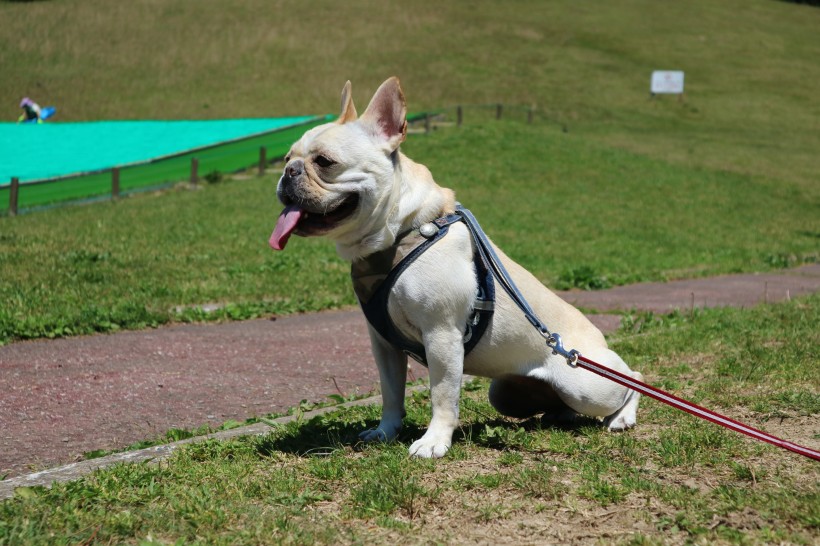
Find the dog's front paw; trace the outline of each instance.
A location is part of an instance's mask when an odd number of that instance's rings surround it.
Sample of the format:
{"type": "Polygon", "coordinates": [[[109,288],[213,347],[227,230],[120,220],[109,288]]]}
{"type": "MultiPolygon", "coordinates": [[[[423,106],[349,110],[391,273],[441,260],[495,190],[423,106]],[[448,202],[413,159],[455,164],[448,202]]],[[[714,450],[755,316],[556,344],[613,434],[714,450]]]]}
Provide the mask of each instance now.
{"type": "Polygon", "coordinates": [[[388,437],[384,431],[378,428],[366,430],[359,434],[359,438],[361,441],[369,443],[374,442],[384,442],[389,441],[388,437]]]}
{"type": "Polygon", "coordinates": [[[393,440],[397,437],[401,427],[401,425],[395,426],[385,426],[384,424],[380,424],[377,428],[365,430],[359,434],[359,438],[361,441],[369,443],[374,442],[388,442],[393,440]]]}
{"type": "Polygon", "coordinates": [[[435,435],[431,435],[429,431],[423,437],[413,443],[409,450],[409,455],[422,458],[442,458],[447,452],[451,445],[451,438],[440,438],[435,435]]]}

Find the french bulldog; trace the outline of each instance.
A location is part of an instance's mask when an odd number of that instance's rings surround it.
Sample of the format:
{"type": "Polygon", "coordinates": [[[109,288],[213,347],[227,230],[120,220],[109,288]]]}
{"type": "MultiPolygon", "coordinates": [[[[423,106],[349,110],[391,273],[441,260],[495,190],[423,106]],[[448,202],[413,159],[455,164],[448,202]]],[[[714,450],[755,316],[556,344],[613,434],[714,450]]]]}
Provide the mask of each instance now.
{"type": "MultiPolygon", "coordinates": [[[[640,394],[591,372],[569,365],[564,357],[552,353],[541,336],[504,290],[497,291],[493,316],[478,344],[465,357],[464,340],[465,325],[473,314],[478,283],[474,263],[475,242],[463,222],[451,224],[448,233],[408,266],[390,289],[387,304],[389,318],[404,337],[424,345],[429,371],[432,418],[426,433],[409,447],[410,455],[427,458],[443,457],[450,447],[459,416],[459,401],[463,373],[491,378],[489,401],[503,415],[520,418],[541,414],[563,420],[583,415],[600,418],[609,430],[616,431],[634,427],[640,394]]],[[[427,168],[405,156],[399,149],[407,134],[406,103],[398,78],[392,77],[380,85],[363,114],[358,117],[348,80],[342,91],[340,118],[309,130],[290,148],[276,194],[284,207],[269,241],[272,249],[283,250],[290,235],[323,236],[335,242],[338,255],[353,263],[390,248],[402,235],[456,210],[454,191],[439,186],[427,168]]],[[[534,312],[553,331],[561,334],[565,347],[577,349],[584,356],[640,381],[643,375],[633,371],[608,346],[603,335],[582,313],[558,297],[522,267],[493,245],[494,250],[534,312]]],[[[359,434],[363,442],[395,440],[402,426],[408,361],[406,353],[386,340],[372,325],[368,324],[372,350],[379,371],[383,405],[379,426],[359,434]]]]}

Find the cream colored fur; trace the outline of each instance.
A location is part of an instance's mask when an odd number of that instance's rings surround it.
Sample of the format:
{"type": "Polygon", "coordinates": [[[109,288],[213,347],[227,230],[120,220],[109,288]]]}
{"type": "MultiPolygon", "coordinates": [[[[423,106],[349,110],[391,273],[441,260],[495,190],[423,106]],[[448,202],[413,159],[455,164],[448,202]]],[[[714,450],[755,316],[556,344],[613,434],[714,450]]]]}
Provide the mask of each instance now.
{"type": "MultiPolygon", "coordinates": [[[[445,238],[436,243],[404,272],[390,293],[388,311],[396,326],[409,338],[423,342],[428,358],[433,417],[426,433],[411,445],[410,454],[421,457],[441,457],[448,451],[457,422],[462,374],[492,377],[491,403],[502,412],[517,416],[546,412],[563,418],[577,414],[600,417],[612,431],[635,426],[639,394],[582,369],[570,367],[561,356],[552,356],[543,339],[501,288],[496,291],[497,300],[494,316],[481,341],[465,360],[462,335],[473,304],[477,286],[472,262],[473,244],[465,225],[456,223],[445,238]]],[[[358,117],[350,95],[349,81],[342,94],[342,112],[338,121],[309,130],[292,148],[287,160],[305,162],[305,174],[292,183],[302,185],[306,208],[317,211],[328,208],[354,192],[360,197],[356,212],[323,235],[336,242],[339,255],[351,261],[391,246],[398,234],[454,210],[454,193],[437,185],[428,169],[404,156],[398,149],[406,134],[406,103],[396,77],[382,83],[363,115],[358,117]],[[330,170],[310,166],[320,154],[337,162],[330,170]]],[[[552,331],[561,333],[565,347],[577,349],[588,358],[641,380],[608,346],[602,334],[583,314],[548,290],[532,275],[496,248],[498,255],[537,315],[552,331]]],[[[370,327],[372,350],[379,369],[384,404],[380,425],[361,434],[364,441],[390,440],[398,436],[404,415],[404,396],[408,359],[370,327]]],[[[282,196],[284,175],[277,191],[282,196]]]]}

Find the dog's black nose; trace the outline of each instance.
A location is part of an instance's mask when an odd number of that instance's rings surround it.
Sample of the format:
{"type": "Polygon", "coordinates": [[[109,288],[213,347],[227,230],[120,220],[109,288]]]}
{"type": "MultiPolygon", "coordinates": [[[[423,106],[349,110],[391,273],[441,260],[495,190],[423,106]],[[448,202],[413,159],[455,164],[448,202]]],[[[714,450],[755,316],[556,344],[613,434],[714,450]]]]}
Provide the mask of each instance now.
{"type": "Polygon", "coordinates": [[[299,159],[292,161],[286,165],[285,174],[290,178],[295,178],[303,174],[304,170],[304,162],[299,159]]]}

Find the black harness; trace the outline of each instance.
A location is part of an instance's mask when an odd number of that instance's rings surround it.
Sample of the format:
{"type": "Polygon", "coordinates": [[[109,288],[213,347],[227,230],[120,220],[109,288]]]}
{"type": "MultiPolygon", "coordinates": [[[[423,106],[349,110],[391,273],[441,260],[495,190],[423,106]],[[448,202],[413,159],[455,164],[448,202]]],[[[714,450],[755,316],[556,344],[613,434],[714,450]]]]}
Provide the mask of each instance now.
{"type": "MultiPolygon", "coordinates": [[[[423,365],[427,365],[425,349],[422,344],[408,339],[395,326],[389,316],[387,305],[390,291],[401,274],[424,252],[448,233],[450,225],[464,220],[459,206],[457,212],[442,217],[399,236],[393,246],[387,249],[353,262],[351,272],[355,291],[366,318],[370,324],[384,339],[423,365]]],[[[464,340],[464,352],[465,356],[476,346],[490,322],[494,308],[495,294],[493,275],[483,253],[473,251],[473,259],[478,287],[472,314],[465,327],[464,340]]],[[[474,233],[470,232],[476,244],[474,233]]]]}

